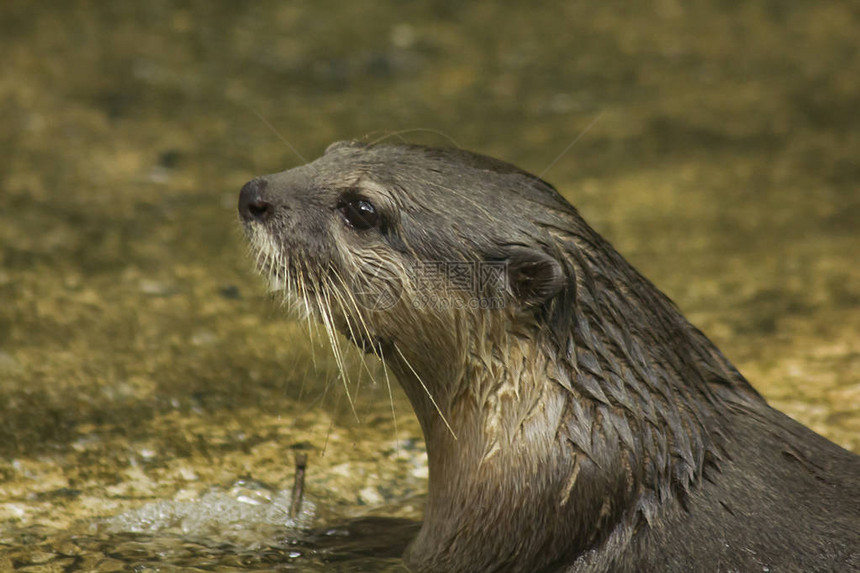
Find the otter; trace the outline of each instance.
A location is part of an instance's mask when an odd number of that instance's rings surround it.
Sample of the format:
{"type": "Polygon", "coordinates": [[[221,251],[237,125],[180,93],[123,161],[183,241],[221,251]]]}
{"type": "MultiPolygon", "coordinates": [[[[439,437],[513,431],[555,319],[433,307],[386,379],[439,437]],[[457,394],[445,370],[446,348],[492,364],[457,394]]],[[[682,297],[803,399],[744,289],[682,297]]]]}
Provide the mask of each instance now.
{"type": "Polygon", "coordinates": [[[419,420],[427,444],[429,489],[423,526],[404,554],[405,565],[418,572],[860,571],[860,459],[771,407],[710,340],[683,317],[674,304],[613,249],[549,183],[510,164],[462,150],[403,145],[339,142],[310,164],[251,180],[241,191],[238,211],[261,272],[303,306],[309,315],[384,361],[402,385],[419,420]]]}

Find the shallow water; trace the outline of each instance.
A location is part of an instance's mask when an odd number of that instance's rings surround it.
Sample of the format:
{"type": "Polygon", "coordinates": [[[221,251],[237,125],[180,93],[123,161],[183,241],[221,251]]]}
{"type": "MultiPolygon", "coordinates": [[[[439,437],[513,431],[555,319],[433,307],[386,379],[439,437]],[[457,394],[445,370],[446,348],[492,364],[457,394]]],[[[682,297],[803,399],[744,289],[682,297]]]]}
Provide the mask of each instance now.
{"type": "Polygon", "coordinates": [[[344,399],[334,362],[324,344],[309,344],[307,327],[283,315],[252,271],[234,212],[239,187],[253,176],[294,166],[319,154],[332,139],[381,137],[401,129],[408,141],[456,144],[514,162],[552,181],[619,250],[678,303],[687,316],[711,337],[773,404],[841,445],[860,452],[860,73],[859,12],[854,3],[661,1],[641,7],[618,1],[540,9],[515,3],[381,2],[368,6],[312,2],[33,3],[13,0],[0,5],[0,443],[0,570],[51,571],[402,570],[396,557],[405,540],[393,535],[420,520],[427,475],[419,428],[397,387],[390,398],[379,367],[349,356],[355,414],[344,399]],[[292,483],[294,452],[309,453],[304,516],[296,524],[281,512],[292,483]]]}

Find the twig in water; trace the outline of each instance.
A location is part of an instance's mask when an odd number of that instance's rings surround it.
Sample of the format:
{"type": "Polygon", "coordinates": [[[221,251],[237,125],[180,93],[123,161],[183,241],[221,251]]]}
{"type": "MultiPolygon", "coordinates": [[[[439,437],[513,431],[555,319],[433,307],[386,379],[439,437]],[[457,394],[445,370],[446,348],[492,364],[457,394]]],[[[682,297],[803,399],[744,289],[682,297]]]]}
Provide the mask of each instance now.
{"type": "Polygon", "coordinates": [[[304,480],[307,461],[307,453],[295,453],[295,472],[289,516],[293,520],[300,513],[303,496],[304,480]]]}

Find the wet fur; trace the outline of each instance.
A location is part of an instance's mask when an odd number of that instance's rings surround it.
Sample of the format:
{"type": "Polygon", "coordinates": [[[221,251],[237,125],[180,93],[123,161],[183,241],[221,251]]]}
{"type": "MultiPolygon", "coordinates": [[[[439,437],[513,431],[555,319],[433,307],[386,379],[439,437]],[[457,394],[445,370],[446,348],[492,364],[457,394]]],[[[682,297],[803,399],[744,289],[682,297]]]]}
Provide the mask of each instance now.
{"type": "MultiPolygon", "coordinates": [[[[328,331],[339,330],[359,346],[382,357],[403,386],[419,418],[427,443],[430,473],[429,494],[424,526],[404,558],[413,571],[844,571],[860,569],[860,459],[769,407],[711,342],[684,319],[673,304],[602,239],[550,185],[510,165],[466,152],[419,147],[340,143],[312,164],[257,180],[261,196],[277,207],[277,217],[265,225],[245,219],[246,228],[263,272],[287,285],[328,331]],[[477,310],[454,304],[443,310],[422,307],[415,261],[501,261],[507,264],[505,285],[479,295],[504,300],[501,308],[477,310]],[[356,233],[337,215],[336,202],[347,192],[367,197],[385,215],[381,228],[356,233]],[[400,293],[395,306],[371,311],[354,298],[355,281],[400,293]]],[[[452,303],[462,302],[462,293],[445,293],[452,303]]]]}

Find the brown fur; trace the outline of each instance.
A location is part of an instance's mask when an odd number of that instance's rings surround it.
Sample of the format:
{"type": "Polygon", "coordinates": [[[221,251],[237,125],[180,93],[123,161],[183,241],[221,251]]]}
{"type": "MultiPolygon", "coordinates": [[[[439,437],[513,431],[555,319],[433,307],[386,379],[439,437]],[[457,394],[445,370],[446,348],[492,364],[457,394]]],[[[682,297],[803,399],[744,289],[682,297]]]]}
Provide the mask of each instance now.
{"type": "Polygon", "coordinates": [[[860,565],[860,459],[770,408],[711,342],[683,318],[674,305],[604,241],[550,185],[507,164],[462,151],[415,147],[340,143],[310,165],[252,181],[243,190],[239,208],[262,272],[282,285],[332,332],[337,329],[359,346],[382,357],[403,386],[419,418],[427,444],[430,473],[429,495],[424,526],[404,558],[415,571],[533,571],[846,570],[860,565]],[[502,278],[464,291],[453,287],[451,275],[430,287],[436,304],[428,304],[423,265],[439,263],[472,269],[501,264],[502,278]],[[380,215],[377,227],[353,229],[339,209],[355,196],[372,203],[380,215]],[[374,307],[361,297],[368,291],[387,294],[390,304],[374,307]]]}

